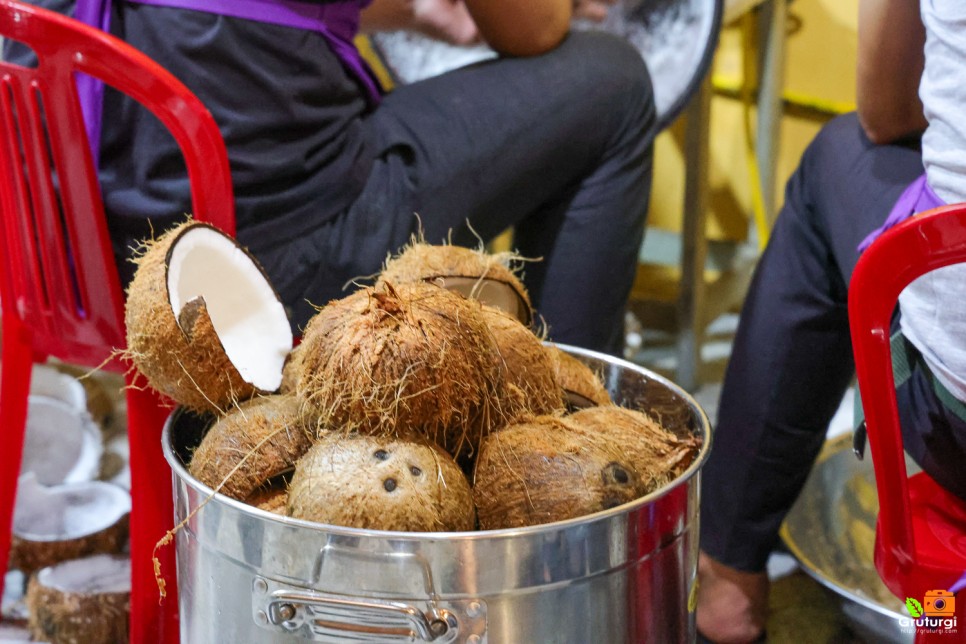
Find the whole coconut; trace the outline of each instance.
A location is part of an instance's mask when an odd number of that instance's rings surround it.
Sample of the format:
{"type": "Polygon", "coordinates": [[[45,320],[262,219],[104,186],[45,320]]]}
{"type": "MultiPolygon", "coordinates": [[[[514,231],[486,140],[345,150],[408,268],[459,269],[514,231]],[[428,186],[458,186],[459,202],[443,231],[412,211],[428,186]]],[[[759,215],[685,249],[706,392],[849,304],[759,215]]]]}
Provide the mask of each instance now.
{"type": "Polygon", "coordinates": [[[644,487],[620,446],[574,430],[567,417],[541,416],[503,429],[490,435],[484,440],[476,465],[473,488],[480,529],[498,529],[530,526],[579,517],[614,507],[636,499],[644,493],[644,487]]]}
{"type": "Polygon", "coordinates": [[[542,342],[530,329],[508,314],[495,308],[483,305],[482,310],[483,317],[494,339],[507,386],[513,387],[501,405],[508,419],[522,414],[539,415],[547,414],[564,409],[564,399],[555,375],[554,365],[542,342]]]}
{"type": "Polygon", "coordinates": [[[418,433],[442,445],[450,454],[472,453],[500,410],[495,407],[502,376],[491,335],[482,318],[479,303],[431,285],[420,282],[394,287],[387,283],[378,289],[368,288],[328,304],[308,322],[298,354],[296,388],[298,396],[317,410],[324,425],[372,434],[393,436],[418,433]]]}
{"type": "Polygon", "coordinates": [[[189,466],[190,474],[206,485],[238,500],[245,500],[272,478],[293,468],[294,464],[311,446],[310,424],[314,428],[314,424],[305,414],[299,401],[293,395],[277,395],[256,398],[239,406],[217,421],[209,430],[195,451],[189,466]]]}
{"type": "Polygon", "coordinates": [[[567,401],[572,407],[581,408],[597,405],[608,405],[613,404],[609,394],[600,379],[589,366],[577,358],[557,347],[552,345],[544,345],[546,350],[554,366],[554,373],[567,401]]]}
{"type": "Polygon", "coordinates": [[[682,439],[661,426],[658,422],[643,412],[624,408],[614,405],[605,405],[580,410],[569,417],[575,430],[590,436],[595,436],[619,446],[625,452],[630,464],[644,483],[646,494],[670,482],[684,471],[692,462],[700,449],[701,441],[695,437],[682,439]]]}
{"type": "Polygon", "coordinates": [[[526,288],[514,272],[507,265],[513,255],[509,253],[493,254],[454,245],[433,245],[414,241],[401,254],[387,261],[376,285],[385,282],[395,285],[420,281],[427,281],[503,310],[528,326],[532,319],[532,306],[526,288]]]}
{"type": "Polygon", "coordinates": [[[298,463],[289,490],[289,513],[292,517],[329,524],[368,529],[421,532],[438,531],[468,531],[474,528],[475,516],[470,486],[463,473],[450,456],[435,444],[418,437],[407,440],[351,434],[334,433],[320,440],[298,463]]]}

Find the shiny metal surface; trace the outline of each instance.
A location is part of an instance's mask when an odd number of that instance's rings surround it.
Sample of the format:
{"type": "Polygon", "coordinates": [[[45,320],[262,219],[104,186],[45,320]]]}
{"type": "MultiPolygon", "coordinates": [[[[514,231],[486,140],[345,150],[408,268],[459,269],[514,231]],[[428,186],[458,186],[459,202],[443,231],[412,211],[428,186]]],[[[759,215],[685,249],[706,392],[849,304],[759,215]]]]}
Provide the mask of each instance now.
{"type": "MultiPolygon", "coordinates": [[[[846,435],[828,443],[806,483],[802,493],[783,524],[781,534],[783,541],[808,574],[841,597],[841,608],[852,629],[866,642],[878,644],[912,644],[914,637],[913,633],[902,633],[898,619],[908,616],[901,601],[892,595],[879,578],[873,560],[878,501],[871,459],[858,460],[852,450],[852,436],[846,435]]],[[[907,467],[913,472],[919,469],[907,458],[907,467]]]]}
{"type": "Polygon", "coordinates": [[[326,642],[374,641],[363,630],[402,624],[404,641],[419,641],[426,623],[436,641],[481,644],[692,642],[695,632],[692,598],[696,578],[699,472],[711,448],[707,417],[685,392],[667,380],[633,364],[577,349],[562,347],[600,371],[615,401],[656,413],[668,428],[682,435],[701,436],[705,442],[694,464],[670,485],[630,504],[578,519],[521,529],[459,533],[413,533],[374,531],[316,524],[271,514],[212,492],[189,475],[183,463],[202,436],[203,422],[187,414],[175,413],[165,429],[162,448],[174,471],[176,519],[190,517],[176,539],[182,637],[185,642],[289,643],[313,639],[326,642]],[[299,623],[295,632],[276,626],[299,623]],[[350,635],[353,623],[360,635],[350,635]],[[433,621],[443,619],[446,630],[433,621]]]}

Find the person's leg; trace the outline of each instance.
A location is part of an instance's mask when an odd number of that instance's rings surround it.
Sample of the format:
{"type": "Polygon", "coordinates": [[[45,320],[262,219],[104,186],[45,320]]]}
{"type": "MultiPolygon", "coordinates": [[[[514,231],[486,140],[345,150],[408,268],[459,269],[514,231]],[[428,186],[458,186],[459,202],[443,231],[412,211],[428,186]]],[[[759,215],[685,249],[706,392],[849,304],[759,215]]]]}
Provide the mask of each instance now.
{"type": "Polygon", "coordinates": [[[547,320],[553,340],[604,350],[619,350],[625,301],[631,287],[643,231],[650,180],[650,146],[653,136],[654,110],[649,77],[639,53],[622,40],[600,33],[574,33],[557,49],[540,57],[499,60],[480,64],[392,91],[369,120],[381,154],[362,194],[347,214],[317,236],[326,258],[302,296],[319,304],[339,295],[347,278],[375,273],[389,252],[397,251],[419,227],[428,241],[475,246],[514,225],[519,253],[543,260],[526,266],[525,279],[539,314],[547,320]]]}
{"type": "Polygon", "coordinates": [[[847,285],[858,257],[857,244],[872,230],[879,226],[906,185],[923,172],[919,151],[903,146],[873,146],[865,137],[854,114],[830,122],[811,144],[787,187],[785,202],[746,299],[723,387],[711,456],[702,473],[701,570],[697,628],[713,641],[748,641],[763,628],[768,584],[763,570],[784,516],[799,493],[825,437],[827,427],[854,372],[847,314],[847,285]]]}

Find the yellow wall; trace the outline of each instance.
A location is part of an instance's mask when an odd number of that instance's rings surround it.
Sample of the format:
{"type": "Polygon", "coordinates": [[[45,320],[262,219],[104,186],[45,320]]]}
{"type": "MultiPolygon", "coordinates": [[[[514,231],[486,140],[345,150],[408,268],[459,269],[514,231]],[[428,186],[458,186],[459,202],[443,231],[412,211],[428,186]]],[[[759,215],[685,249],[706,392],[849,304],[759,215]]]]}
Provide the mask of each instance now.
{"type": "MultiPolygon", "coordinates": [[[[857,0],[795,0],[790,6],[787,28],[787,62],[785,72],[785,96],[796,101],[815,101],[835,107],[854,105],[857,0]]],[[[712,210],[709,219],[709,236],[716,239],[743,239],[747,233],[751,207],[742,102],[717,94],[712,102],[711,155],[712,210]]],[[[680,122],[658,137],[655,149],[655,174],[649,222],[651,226],[671,231],[679,231],[683,201],[683,128],[680,122]]],[[[780,152],[776,172],[776,193],[779,205],[785,182],[795,167],[803,151],[822,124],[812,119],[786,115],[782,120],[780,152]]],[[[742,31],[738,25],[728,25],[722,32],[713,72],[717,86],[733,86],[741,82],[742,58],[742,31]]]]}

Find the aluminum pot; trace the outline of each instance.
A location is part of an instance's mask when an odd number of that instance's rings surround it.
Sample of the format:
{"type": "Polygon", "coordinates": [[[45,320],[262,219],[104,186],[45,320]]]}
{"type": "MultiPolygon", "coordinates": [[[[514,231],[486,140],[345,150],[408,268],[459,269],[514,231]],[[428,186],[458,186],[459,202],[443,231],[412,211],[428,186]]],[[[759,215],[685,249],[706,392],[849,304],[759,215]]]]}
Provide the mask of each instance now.
{"type": "Polygon", "coordinates": [[[692,642],[695,637],[694,607],[698,542],[699,471],[710,451],[710,429],[704,412],[687,393],[664,378],[634,364],[576,348],[562,347],[601,373],[616,403],[653,412],[674,432],[704,439],[699,455],[685,473],[669,485],[634,502],[576,519],[520,529],[454,533],[411,533],[352,529],[297,520],[266,512],[216,493],[190,476],[184,465],[205,430],[201,420],[179,410],[167,421],[162,444],[174,474],[175,510],[178,522],[202,506],[177,534],[176,545],[182,640],[191,643],[236,642],[250,644],[310,641],[342,644],[348,642],[420,642],[490,644],[692,642]]]}

